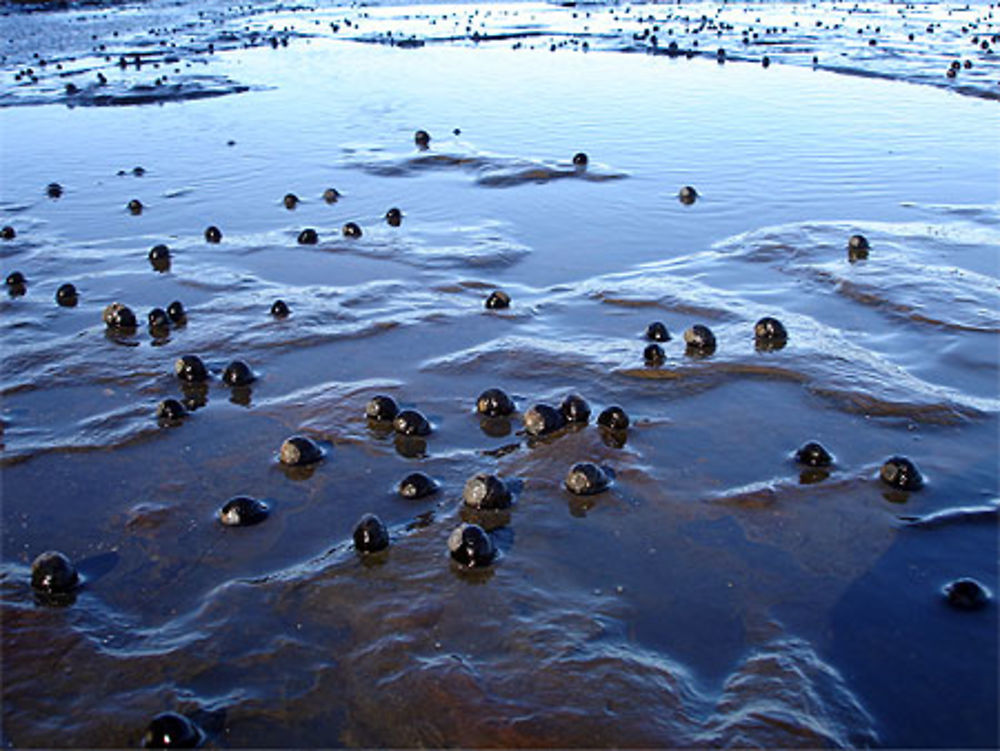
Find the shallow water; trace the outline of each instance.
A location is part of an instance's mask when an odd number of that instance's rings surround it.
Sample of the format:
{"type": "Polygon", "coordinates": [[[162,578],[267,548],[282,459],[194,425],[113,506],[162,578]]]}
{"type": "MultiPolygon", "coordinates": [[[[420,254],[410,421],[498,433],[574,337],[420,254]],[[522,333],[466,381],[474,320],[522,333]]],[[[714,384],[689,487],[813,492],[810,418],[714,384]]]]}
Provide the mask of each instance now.
{"type": "Polygon", "coordinates": [[[137,746],[150,717],[169,708],[197,719],[213,746],[997,746],[997,605],[966,613],[947,606],[941,587],[967,576],[998,592],[998,378],[1000,318],[997,73],[991,54],[970,42],[997,32],[986,6],[785,4],[650,6],[242,7],[147,4],[4,15],[0,212],[18,236],[0,243],[4,277],[16,268],[28,278],[26,294],[1,299],[3,741],[16,746],[137,746]],[[513,394],[519,411],[578,392],[598,411],[618,403],[633,419],[624,442],[590,426],[529,440],[519,419],[480,424],[474,399],[491,385],[513,394]],[[30,561],[49,548],[77,560],[87,582],[68,608],[39,604],[28,585],[30,561]],[[181,299],[189,320],[164,336],[106,334],[100,311],[119,300],[139,315],[181,299]],[[378,392],[425,412],[435,429],[425,441],[399,439],[366,423],[363,405],[378,392]],[[502,553],[495,565],[472,576],[448,561],[447,536],[461,520],[484,524],[502,553]],[[459,507],[465,479],[488,470],[514,481],[517,502],[509,512],[484,515],[459,507]],[[234,530],[217,523],[218,508],[237,493],[268,499],[273,513],[262,525],[234,530]],[[571,465],[586,459],[613,469],[613,487],[597,496],[572,497],[561,484],[571,465]],[[353,549],[351,530],[364,512],[378,513],[393,536],[388,554],[361,559],[353,549]],[[296,432],[317,438],[327,454],[311,471],[286,471],[276,460],[281,441],[296,432]],[[919,492],[892,492],[877,479],[880,463],[893,454],[909,455],[928,480],[919,492]],[[172,362],[183,354],[201,355],[214,376],[205,390],[181,389],[172,362]],[[820,440],[836,457],[830,473],[802,473],[791,456],[807,440],[820,440]],[[752,325],[767,314],[784,322],[790,338],[782,350],[755,350],[752,325]],[[441,482],[438,495],[412,502],[396,495],[397,482],[418,468],[441,482]],[[687,356],[681,333],[695,322],[711,326],[719,345],[709,358],[687,356]],[[643,331],[658,319],[672,332],[661,366],[645,365],[643,331]],[[696,37],[708,55],[648,54],[650,23],[688,50],[696,37]],[[248,391],[229,390],[219,377],[232,358],[245,358],[259,377],[248,391]],[[159,426],[155,405],[171,396],[198,407],[178,427],[159,426]],[[767,70],[742,30],[774,30],[767,70]],[[848,262],[846,240],[860,232],[872,242],[868,260],[848,262]],[[159,242],[171,248],[170,271],[156,273],[146,255],[159,242]],[[57,307],[54,291],[68,281],[80,291],[76,308],[57,307]],[[483,301],[497,287],[513,298],[508,311],[486,311],[483,301]],[[974,67],[945,79],[949,60],[975,51],[974,67]],[[293,310],[283,321],[267,314],[278,297],[293,310]],[[700,192],[693,206],[676,199],[686,183],[700,192]],[[295,243],[304,227],[317,229],[318,245],[295,243]],[[416,129],[432,133],[430,150],[414,148],[416,129]],[[404,212],[399,228],[382,219],[392,205],[404,212]],[[920,52],[897,50],[913,28],[920,52]],[[361,239],[340,234],[348,220],[363,227],[361,239]],[[221,228],[221,244],[205,243],[206,226],[221,228]],[[570,161],[581,150],[591,158],[584,171],[570,161]],[[291,211],[281,201],[291,191],[303,200],[291,211]]]}

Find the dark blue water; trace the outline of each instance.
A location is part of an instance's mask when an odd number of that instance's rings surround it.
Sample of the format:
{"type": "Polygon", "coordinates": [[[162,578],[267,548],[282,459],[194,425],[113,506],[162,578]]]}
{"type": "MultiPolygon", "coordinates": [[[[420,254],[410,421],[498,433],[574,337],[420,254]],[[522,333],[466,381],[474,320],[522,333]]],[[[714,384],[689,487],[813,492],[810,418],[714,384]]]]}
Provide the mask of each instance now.
{"type": "Polygon", "coordinates": [[[180,711],[200,723],[211,746],[769,746],[993,747],[997,746],[998,422],[1000,195],[993,7],[934,4],[759,4],[304,7],[144,4],[56,9],[4,6],[0,218],[17,236],[0,242],[3,276],[20,270],[28,284],[1,299],[3,741],[14,746],[135,747],[157,712],[180,711]],[[525,434],[522,412],[576,392],[598,412],[620,404],[632,420],[623,436],[588,425],[539,439],[525,434]],[[30,562],[52,548],[76,561],[85,583],[62,607],[44,603],[30,589],[30,562]],[[425,413],[434,429],[427,439],[403,440],[365,420],[365,403],[378,392],[425,413]],[[461,521],[483,524],[501,553],[494,565],[469,575],[448,559],[447,538],[461,521]],[[464,482],[478,472],[496,472],[516,489],[511,510],[484,514],[461,505],[464,482]],[[224,528],[217,511],[239,493],[266,499],[272,514],[256,527],[224,528]],[[562,481],[579,460],[608,466],[615,478],[605,493],[574,497],[562,481]],[[377,513],[391,532],[388,554],[359,556],[351,534],[362,513],[377,513]],[[281,442],[297,432],[316,439],[326,457],[304,472],[278,463],[281,442]],[[926,479],[920,491],[892,491],[878,476],[891,455],[909,456],[926,479]],[[507,390],[518,408],[508,422],[480,423],[475,397],[492,385],[507,390]],[[976,612],[949,607],[943,587],[966,576],[983,583],[991,599],[976,612]],[[807,473],[792,457],[807,440],[820,440],[835,457],[829,471],[807,473]],[[199,354],[212,375],[203,388],[183,387],[173,373],[176,358],[199,354]],[[441,491],[421,501],[400,498],[396,484],[415,469],[435,477],[441,491]],[[141,320],[135,332],[106,332],[101,312],[114,301],[129,305],[141,320]],[[686,353],[682,333],[696,323],[711,327],[718,345],[707,358],[686,353]],[[778,317],[789,333],[783,349],[756,348],[754,322],[778,317]],[[644,363],[645,327],[658,319],[671,331],[660,364],[644,363]],[[150,332],[145,314],[179,299],[188,323],[150,332]],[[221,372],[240,357],[258,376],[249,390],[226,387],[221,372]],[[157,422],[156,404],[173,397],[194,409],[178,426],[157,422]],[[848,237],[862,233],[871,244],[867,260],[849,261],[848,237]],[[156,272],[146,254],[160,242],[170,248],[170,270],[156,272]],[[75,308],[56,305],[56,288],[71,281],[80,293],[75,308]],[[509,310],[484,308],[494,288],[511,295],[509,310]],[[278,297],[292,309],[284,320],[268,314],[278,297]],[[317,245],[296,243],[305,227],[317,230],[317,245]],[[430,149],[415,147],[415,130],[430,131],[430,149]],[[686,184],[700,195],[690,206],[677,199],[686,184]],[[398,228],[383,219],[390,206],[403,212],[398,228]],[[346,221],[362,227],[360,239],[341,234],[346,221]],[[221,228],[221,243],[205,242],[208,225],[221,228]]]}

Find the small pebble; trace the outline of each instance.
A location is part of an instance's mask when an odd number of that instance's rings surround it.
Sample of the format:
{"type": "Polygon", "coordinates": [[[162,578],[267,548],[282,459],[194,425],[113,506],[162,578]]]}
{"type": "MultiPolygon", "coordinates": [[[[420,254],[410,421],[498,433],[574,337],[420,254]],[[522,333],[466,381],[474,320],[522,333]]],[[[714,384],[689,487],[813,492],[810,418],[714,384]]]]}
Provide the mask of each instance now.
{"type": "Polygon", "coordinates": [[[479,414],[489,417],[501,417],[510,415],[515,409],[514,401],[502,390],[498,388],[490,388],[480,394],[477,400],[476,407],[479,414]]]}
{"type": "Polygon", "coordinates": [[[463,491],[463,500],[466,505],[473,508],[491,510],[508,508],[512,501],[512,495],[505,482],[493,474],[477,474],[466,482],[463,491]]]}
{"type": "Polygon", "coordinates": [[[222,236],[221,230],[217,227],[213,225],[206,228],[204,235],[205,239],[208,243],[217,244],[221,242],[222,236]]]}
{"type": "Polygon", "coordinates": [[[184,355],[176,360],[174,366],[174,370],[177,377],[181,380],[190,383],[197,383],[205,381],[208,377],[207,369],[201,359],[196,355],[184,355]]]}
{"type": "Polygon", "coordinates": [[[611,480],[605,470],[595,464],[588,462],[582,462],[573,465],[565,479],[565,486],[571,492],[577,495],[590,495],[599,493],[606,490],[611,480]]]}
{"type": "Polygon", "coordinates": [[[504,309],[509,307],[511,300],[510,296],[506,293],[500,290],[494,290],[488,297],[485,302],[485,307],[488,309],[504,309]]]}
{"type": "Polygon", "coordinates": [[[315,229],[307,228],[301,231],[298,236],[297,239],[298,244],[309,245],[314,245],[318,243],[318,235],[315,229]]]}
{"type": "Polygon", "coordinates": [[[611,406],[602,411],[598,417],[597,421],[598,425],[607,429],[615,431],[626,430],[630,424],[630,420],[628,416],[622,408],[618,406],[611,406]]]}
{"type": "Polygon", "coordinates": [[[109,305],[104,310],[102,316],[104,322],[108,328],[119,329],[134,329],[137,325],[137,320],[132,310],[123,304],[115,302],[109,305]]]}
{"type": "Polygon", "coordinates": [[[296,435],[285,440],[280,448],[279,457],[281,463],[290,466],[303,466],[320,461],[323,457],[323,452],[317,444],[308,436],[296,435]]]}
{"type": "Polygon", "coordinates": [[[898,490],[911,491],[919,490],[923,485],[923,479],[917,467],[907,458],[900,456],[893,456],[884,463],[880,470],[880,477],[885,483],[898,490]]]}
{"type": "Polygon", "coordinates": [[[701,324],[696,324],[684,332],[684,339],[689,353],[709,354],[715,350],[716,346],[716,340],[714,334],[708,327],[701,324]]]}
{"type": "Polygon", "coordinates": [[[277,318],[284,318],[290,315],[290,310],[288,306],[284,301],[279,299],[273,303],[270,309],[270,314],[277,318]]]}
{"type": "Polygon", "coordinates": [[[588,423],[591,415],[591,409],[589,405],[583,397],[574,393],[570,393],[563,401],[560,406],[560,411],[567,422],[576,424],[585,425],[588,423]]]}
{"type": "Polygon", "coordinates": [[[833,460],[828,451],[819,442],[808,442],[796,451],[795,456],[796,462],[810,467],[827,467],[831,465],[833,460]]]}
{"type": "Polygon", "coordinates": [[[566,427],[566,419],[560,411],[546,404],[535,404],[525,412],[523,418],[526,432],[530,435],[535,436],[547,435],[566,427]]]}
{"type": "Polygon", "coordinates": [[[342,233],[345,237],[354,238],[360,238],[363,234],[359,225],[353,222],[346,222],[342,228],[342,233]]]}
{"type": "Polygon", "coordinates": [[[187,748],[196,748],[203,742],[204,732],[185,716],[172,712],[163,712],[152,719],[143,737],[142,747],[152,749],[187,748]]]}
{"type": "Polygon", "coordinates": [[[421,472],[413,472],[405,477],[399,484],[398,489],[399,495],[408,499],[419,499],[435,493],[438,489],[438,483],[433,479],[427,475],[421,472]]]}
{"type": "Polygon", "coordinates": [[[385,525],[378,516],[370,513],[363,515],[355,528],[353,534],[354,547],[361,553],[374,553],[388,548],[390,543],[389,533],[385,525]]]}
{"type": "Polygon", "coordinates": [[[432,431],[430,423],[418,410],[406,409],[398,412],[393,421],[393,426],[397,434],[407,436],[424,436],[429,435],[432,431]]]}
{"type": "Polygon", "coordinates": [[[451,557],[461,565],[468,568],[489,566],[496,558],[496,549],[490,537],[480,526],[473,524],[461,524],[450,534],[447,544],[451,557]]]}
{"type": "Polygon", "coordinates": [[[67,594],[76,588],[79,584],[79,575],[74,565],[66,555],[57,551],[47,551],[36,557],[31,566],[31,583],[33,588],[42,593],[52,595],[67,594]]]}
{"type": "Polygon", "coordinates": [[[262,501],[248,496],[237,496],[228,500],[219,511],[219,519],[224,526],[249,526],[257,524],[265,520],[269,513],[269,506],[262,501]]]}
{"type": "Polygon", "coordinates": [[[392,397],[385,395],[376,395],[366,403],[365,414],[368,419],[381,422],[390,421],[394,420],[399,412],[398,405],[392,397]]]}
{"type": "Polygon", "coordinates": [[[981,609],[989,603],[989,595],[986,589],[977,581],[971,578],[962,578],[949,583],[944,587],[943,591],[949,605],[959,610],[976,610],[981,609]]]}
{"type": "Polygon", "coordinates": [[[55,298],[58,305],[65,307],[75,307],[78,301],[78,294],[74,285],[70,283],[66,283],[58,287],[55,298]]]}
{"type": "Polygon", "coordinates": [[[666,326],[662,322],[656,321],[649,324],[646,331],[646,338],[655,342],[666,342],[671,340],[671,337],[666,326]]]}
{"type": "Polygon", "coordinates": [[[255,380],[255,376],[249,366],[244,362],[240,360],[233,360],[225,369],[222,376],[223,382],[231,386],[246,386],[250,384],[255,380]]]}

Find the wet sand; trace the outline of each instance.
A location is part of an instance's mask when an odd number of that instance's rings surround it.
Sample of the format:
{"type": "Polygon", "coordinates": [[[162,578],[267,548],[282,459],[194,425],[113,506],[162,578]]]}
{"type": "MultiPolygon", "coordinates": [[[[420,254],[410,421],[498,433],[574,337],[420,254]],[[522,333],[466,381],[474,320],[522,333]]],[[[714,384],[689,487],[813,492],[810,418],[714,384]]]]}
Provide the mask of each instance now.
{"type": "Polygon", "coordinates": [[[4,8],[0,214],[16,236],[0,241],[3,277],[20,270],[27,282],[1,299],[3,741],[15,746],[136,747],[155,714],[176,710],[200,724],[210,747],[421,746],[600,747],[616,746],[991,747],[997,746],[998,374],[1000,321],[996,23],[986,6],[783,4],[392,6],[179,6],[158,3],[4,8]],[[67,553],[85,580],[68,605],[45,604],[30,587],[30,562],[49,548],[67,553]],[[522,414],[539,402],[557,407],[570,392],[585,397],[591,421],[539,437],[526,434],[522,414]],[[448,557],[448,535],[462,522],[482,525],[500,553],[490,566],[466,571],[448,557]],[[402,436],[365,418],[365,404],[379,393],[429,418],[430,436],[402,436]],[[474,510],[461,502],[467,479],[493,472],[515,491],[509,510],[474,510]],[[240,494],[266,501],[268,518],[247,528],[220,524],[222,504],[240,494]],[[608,467],[612,484],[596,495],[573,495],[563,483],[577,461],[608,467]],[[895,491],[878,478],[883,461],[909,456],[926,479],[920,491],[895,491]],[[366,512],[387,523],[390,549],[362,556],[351,534],[366,512]],[[975,577],[991,595],[979,611],[949,607],[945,585],[975,577]],[[297,468],[278,461],[282,442],[298,433],[316,441],[323,459],[297,468]],[[475,400],[488,387],[502,387],[516,402],[511,418],[480,419],[475,400]],[[397,484],[414,470],[436,479],[439,491],[416,500],[399,496],[397,484]],[[816,439],[834,455],[828,470],[796,465],[794,451],[816,439]],[[754,323],[769,315],[785,324],[784,347],[755,345],[754,323]],[[101,312],[116,301],[135,311],[135,330],[107,330],[101,312]],[[173,365],[184,354],[203,359],[206,383],[181,383],[173,365]],[[187,320],[150,330],[146,314],[179,299],[187,320]],[[686,351],[683,332],[697,323],[712,328],[714,352],[686,351]],[[631,418],[626,432],[600,430],[595,416],[616,404],[631,418]],[[667,327],[662,362],[644,361],[650,322],[667,327]],[[236,358],[250,365],[255,381],[232,388],[222,374],[236,358]],[[850,261],[847,240],[861,233],[871,245],[867,259],[850,261]],[[185,404],[183,420],[157,419],[163,399],[185,404]],[[76,306],[57,305],[56,290],[69,281],[79,292],[76,306]],[[169,246],[169,267],[158,271],[148,257],[154,245],[169,246]],[[484,305],[495,289],[511,297],[504,310],[484,305]],[[686,184],[698,190],[693,204],[677,198],[686,184]]]}

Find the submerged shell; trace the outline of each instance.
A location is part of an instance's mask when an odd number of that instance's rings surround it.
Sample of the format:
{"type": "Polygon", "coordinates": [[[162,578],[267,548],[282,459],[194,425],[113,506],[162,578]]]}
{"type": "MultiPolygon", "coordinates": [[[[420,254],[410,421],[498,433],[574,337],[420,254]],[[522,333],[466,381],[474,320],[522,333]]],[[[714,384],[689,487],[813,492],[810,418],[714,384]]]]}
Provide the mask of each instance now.
{"type": "Polygon", "coordinates": [[[385,395],[376,395],[366,404],[365,413],[367,418],[376,421],[390,421],[394,419],[399,412],[398,405],[392,397],[385,395]]]}
{"type": "Polygon", "coordinates": [[[405,477],[399,484],[398,491],[402,497],[410,499],[418,499],[435,493],[438,489],[438,483],[432,478],[421,472],[413,472],[405,477]]]}
{"type": "Polygon", "coordinates": [[[573,465],[565,478],[565,486],[571,492],[577,495],[592,495],[606,490],[610,482],[610,477],[604,469],[595,464],[588,462],[582,462],[573,465]]]}
{"type": "Polygon", "coordinates": [[[499,388],[490,388],[480,394],[477,400],[477,412],[488,417],[500,417],[509,415],[514,411],[515,407],[514,402],[508,394],[499,388]]]}
{"type": "Polygon", "coordinates": [[[393,420],[393,425],[396,432],[401,435],[408,436],[424,436],[429,435],[432,431],[430,423],[423,414],[416,410],[408,409],[399,412],[393,420]]]}
{"type": "Polygon", "coordinates": [[[628,429],[631,420],[622,408],[618,406],[610,406],[601,412],[597,419],[598,425],[607,429],[616,431],[628,429]]]}
{"type": "Polygon", "coordinates": [[[577,394],[573,393],[566,396],[560,406],[560,411],[567,422],[583,425],[588,424],[591,414],[591,408],[585,399],[577,394]]]}
{"type": "Polygon", "coordinates": [[[296,435],[285,440],[281,446],[279,456],[281,463],[290,466],[300,466],[314,463],[320,461],[323,457],[323,452],[317,444],[308,436],[296,435]]]}
{"type": "Polygon", "coordinates": [[[524,422],[526,433],[535,436],[546,435],[566,427],[566,420],[563,413],[546,404],[535,404],[524,413],[524,422]]]}
{"type": "Polygon", "coordinates": [[[900,456],[893,456],[884,463],[880,470],[881,479],[887,484],[898,490],[912,491],[919,490],[923,484],[923,478],[916,466],[907,458],[900,456]]]}
{"type": "Polygon", "coordinates": [[[76,588],[79,584],[79,576],[76,568],[66,555],[58,551],[46,551],[35,558],[31,567],[31,579],[32,587],[45,594],[67,594],[76,588]]]}
{"type": "Polygon", "coordinates": [[[462,524],[450,533],[447,544],[451,557],[462,566],[469,568],[487,566],[493,562],[496,556],[496,549],[490,537],[481,526],[473,524],[462,524]]]}
{"type": "Polygon", "coordinates": [[[185,716],[172,712],[163,712],[152,719],[143,737],[142,747],[159,749],[170,748],[196,748],[204,742],[204,733],[198,726],[185,716]]]}
{"type": "Polygon", "coordinates": [[[378,516],[368,513],[360,519],[353,532],[353,539],[355,547],[360,553],[374,553],[388,548],[390,543],[389,533],[386,526],[378,516]]]}
{"type": "Polygon", "coordinates": [[[512,499],[511,493],[505,482],[496,476],[491,474],[482,473],[474,476],[467,481],[463,490],[463,502],[470,507],[480,509],[500,509],[507,508],[511,505],[512,499]]]}
{"type": "Polygon", "coordinates": [[[219,516],[221,523],[226,526],[249,526],[257,524],[265,520],[269,513],[269,506],[262,501],[248,496],[238,496],[230,499],[220,508],[219,516]]]}

